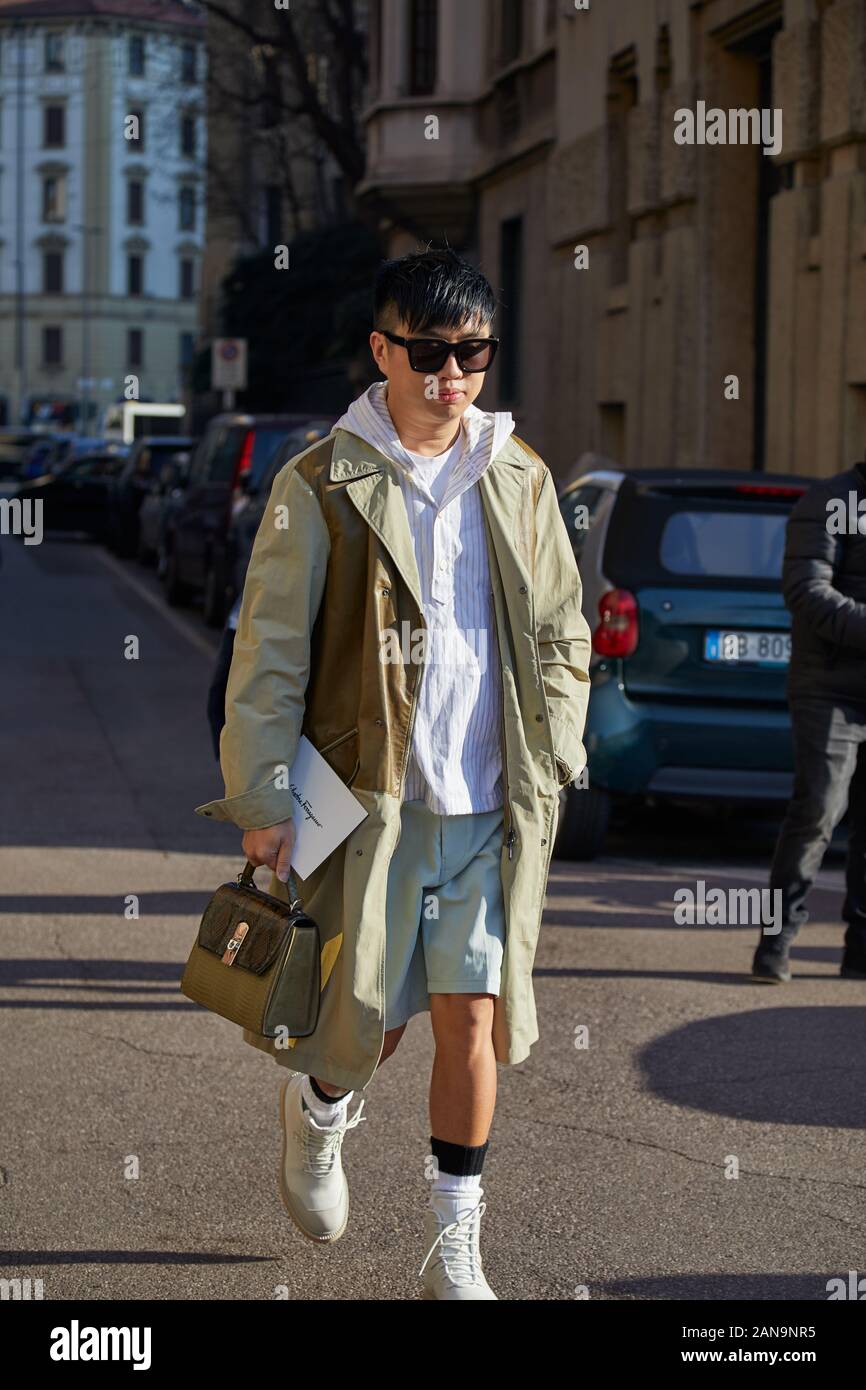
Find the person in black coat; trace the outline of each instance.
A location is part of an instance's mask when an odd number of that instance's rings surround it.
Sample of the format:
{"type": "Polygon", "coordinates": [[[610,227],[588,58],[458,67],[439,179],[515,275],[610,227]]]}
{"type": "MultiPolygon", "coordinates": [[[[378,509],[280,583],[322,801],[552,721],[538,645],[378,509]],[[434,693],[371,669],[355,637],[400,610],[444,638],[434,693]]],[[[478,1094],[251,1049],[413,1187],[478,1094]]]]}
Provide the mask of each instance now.
{"type": "Polygon", "coordinates": [[[841,972],[843,977],[866,978],[866,466],[864,462],[811,488],[794,507],[788,520],[783,575],[783,596],[792,616],[792,648],[788,686],[795,760],[794,792],[779,834],[770,874],[770,888],[781,893],[781,930],[773,936],[763,928],[752,966],[753,977],[771,982],[790,981],[789,946],[808,916],[804,905],[834,830],[848,807],[849,834],[843,919],[847,924],[841,972]]]}

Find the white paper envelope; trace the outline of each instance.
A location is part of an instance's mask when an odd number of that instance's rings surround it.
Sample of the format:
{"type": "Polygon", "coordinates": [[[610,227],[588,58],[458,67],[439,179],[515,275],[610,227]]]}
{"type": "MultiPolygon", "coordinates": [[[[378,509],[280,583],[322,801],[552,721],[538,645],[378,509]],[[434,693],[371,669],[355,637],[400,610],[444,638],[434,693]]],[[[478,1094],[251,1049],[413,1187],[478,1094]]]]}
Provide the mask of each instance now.
{"type": "Polygon", "coordinates": [[[293,815],[295,838],[291,866],[299,878],[306,878],[369,814],[307,738],[301,734],[295,759],[289,774],[289,788],[294,802],[293,815]]]}

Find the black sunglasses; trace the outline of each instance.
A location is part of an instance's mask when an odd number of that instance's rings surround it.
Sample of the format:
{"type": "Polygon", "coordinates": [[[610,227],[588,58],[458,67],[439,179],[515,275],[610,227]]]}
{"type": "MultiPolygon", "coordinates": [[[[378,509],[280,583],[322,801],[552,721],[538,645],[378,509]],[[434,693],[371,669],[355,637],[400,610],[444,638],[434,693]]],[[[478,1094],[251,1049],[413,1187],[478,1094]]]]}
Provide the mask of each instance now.
{"type": "Polygon", "coordinates": [[[466,373],[486,372],[492,364],[500,341],[498,337],[472,338],[456,342],[435,338],[405,338],[384,330],[379,330],[390,341],[407,349],[410,366],[414,371],[428,374],[440,372],[453,352],[461,370],[466,373]]]}

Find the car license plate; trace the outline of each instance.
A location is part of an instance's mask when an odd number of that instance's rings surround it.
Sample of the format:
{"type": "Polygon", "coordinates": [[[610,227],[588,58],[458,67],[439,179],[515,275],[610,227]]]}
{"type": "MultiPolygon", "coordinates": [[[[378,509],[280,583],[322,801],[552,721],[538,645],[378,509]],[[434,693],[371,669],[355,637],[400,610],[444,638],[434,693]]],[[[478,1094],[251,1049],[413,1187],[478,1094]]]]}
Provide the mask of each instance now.
{"type": "Polygon", "coordinates": [[[710,630],[705,633],[704,648],[704,659],[713,663],[726,664],[749,663],[766,666],[785,666],[790,662],[791,646],[791,633],[775,631],[710,630]]]}

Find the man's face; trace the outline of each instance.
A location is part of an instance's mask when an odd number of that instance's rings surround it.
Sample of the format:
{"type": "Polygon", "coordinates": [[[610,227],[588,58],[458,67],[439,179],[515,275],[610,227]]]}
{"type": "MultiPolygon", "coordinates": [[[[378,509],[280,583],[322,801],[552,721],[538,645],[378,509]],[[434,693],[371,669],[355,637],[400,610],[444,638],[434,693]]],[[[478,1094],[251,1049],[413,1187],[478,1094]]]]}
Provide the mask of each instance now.
{"type": "MultiPolygon", "coordinates": [[[[393,343],[375,330],[370,337],[371,348],[378,367],[388,379],[388,400],[414,413],[422,412],[439,421],[459,418],[480,393],[485,379],[484,372],[463,372],[453,354],[436,373],[415,372],[410,365],[406,347],[393,343]]],[[[410,333],[405,322],[401,321],[391,330],[400,337],[440,338],[455,343],[469,338],[490,336],[490,324],[475,320],[457,329],[428,328],[421,332],[410,333]]]]}

